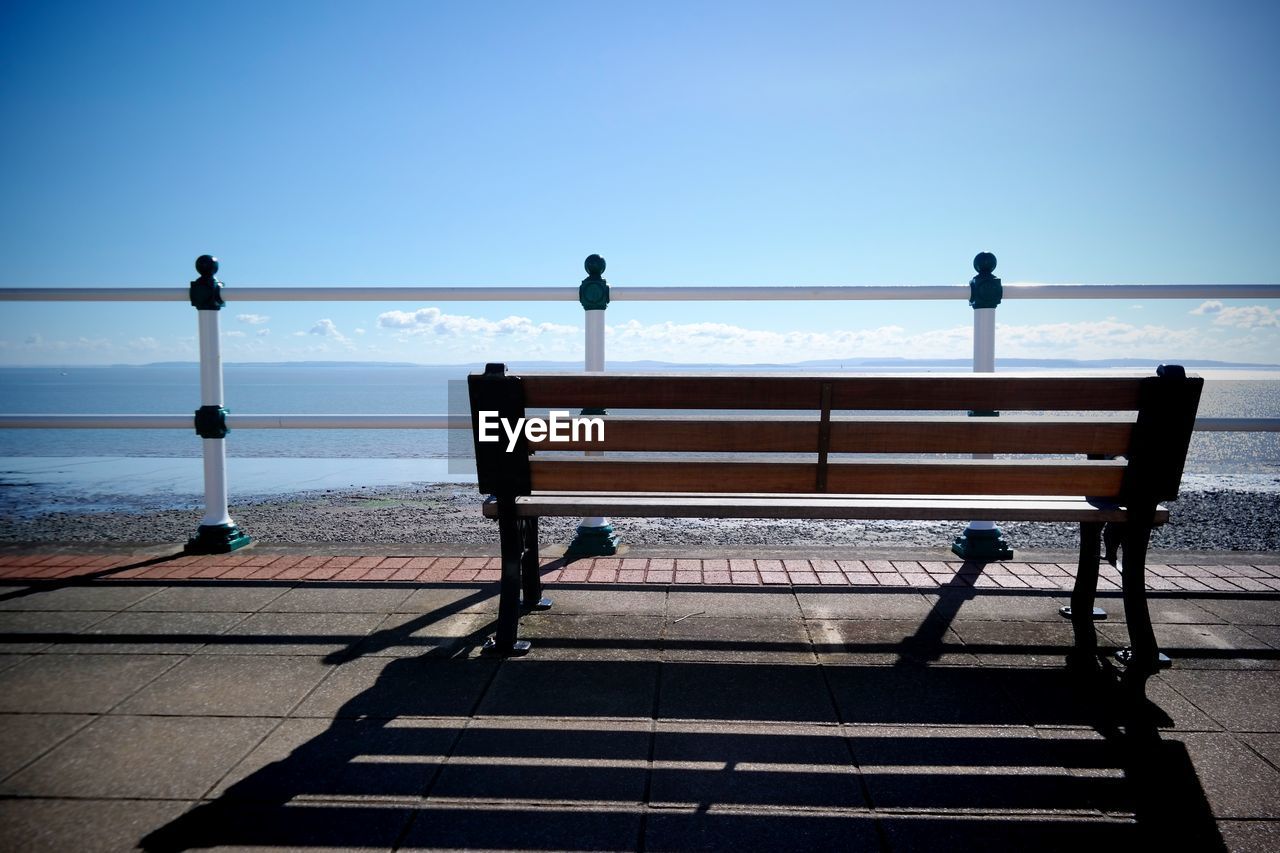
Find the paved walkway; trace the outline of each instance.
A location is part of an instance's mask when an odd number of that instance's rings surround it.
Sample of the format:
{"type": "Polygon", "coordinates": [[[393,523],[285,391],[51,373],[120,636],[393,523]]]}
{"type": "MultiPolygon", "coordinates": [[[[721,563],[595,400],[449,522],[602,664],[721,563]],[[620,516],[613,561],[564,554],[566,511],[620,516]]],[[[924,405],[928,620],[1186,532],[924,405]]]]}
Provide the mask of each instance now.
{"type": "MultiPolygon", "coordinates": [[[[551,566],[553,610],[526,616],[521,631],[535,646],[524,658],[493,660],[478,654],[496,609],[484,556],[316,554],[280,548],[218,558],[176,559],[164,552],[0,552],[0,847],[4,850],[373,849],[1109,850],[1153,839],[1180,850],[1280,850],[1280,602],[1276,561],[1204,555],[1154,577],[1198,581],[1207,587],[1151,592],[1157,636],[1175,664],[1150,682],[1154,729],[1130,725],[1111,691],[1083,691],[1060,666],[1072,632],[1057,613],[1068,563],[1034,561],[974,572],[939,555],[888,561],[767,557],[715,560],[667,555],[551,566]],[[823,575],[838,575],[860,589],[823,589],[823,575]],[[1233,591],[1210,588],[1212,578],[1238,583],[1233,591]]],[[[1109,590],[1099,601],[1111,614],[1098,628],[1108,649],[1125,642],[1119,594],[1109,590]]]]}

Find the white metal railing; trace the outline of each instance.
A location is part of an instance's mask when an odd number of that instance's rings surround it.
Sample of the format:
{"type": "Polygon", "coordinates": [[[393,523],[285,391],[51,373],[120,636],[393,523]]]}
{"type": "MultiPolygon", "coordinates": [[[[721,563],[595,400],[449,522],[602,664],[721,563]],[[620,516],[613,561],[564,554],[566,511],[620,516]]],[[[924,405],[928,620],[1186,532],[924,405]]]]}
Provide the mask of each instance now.
{"type": "MultiPolygon", "coordinates": [[[[973,260],[979,275],[967,286],[696,286],[608,287],[602,276],[604,260],[594,255],[586,260],[588,275],[580,287],[395,287],[373,286],[240,287],[231,291],[239,302],[290,301],[480,301],[513,302],[580,300],[585,312],[584,368],[590,372],[605,369],[604,307],[611,301],[738,301],[967,300],[974,309],[974,371],[994,371],[995,307],[1003,299],[1280,299],[1280,284],[1162,284],[1158,285],[1013,283],[1005,286],[991,274],[997,262],[985,252],[973,260]],[[994,304],[979,297],[979,279],[996,287],[994,304]],[[589,285],[598,288],[595,300],[587,297],[589,285]]],[[[469,417],[447,415],[230,414],[223,407],[219,321],[224,289],[213,277],[218,268],[216,259],[202,255],[196,265],[201,277],[188,288],[118,287],[0,288],[0,301],[189,302],[199,309],[201,406],[215,421],[196,428],[203,435],[206,512],[198,536],[214,529],[230,542],[213,541],[214,549],[234,548],[248,541],[230,519],[227,509],[224,442],[217,434],[218,416],[228,429],[470,429],[469,417]]],[[[0,416],[0,428],[127,429],[192,429],[192,418],[186,415],[24,414],[0,416]]],[[[1280,432],[1280,418],[1197,418],[1196,431],[1280,432]]],[[[585,519],[578,533],[594,532],[596,542],[610,540],[612,530],[606,518],[585,519]]],[[[975,520],[968,529],[990,532],[994,524],[975,520]]],[[[193,539],[189,551],[211,546],[193,539]]]]}

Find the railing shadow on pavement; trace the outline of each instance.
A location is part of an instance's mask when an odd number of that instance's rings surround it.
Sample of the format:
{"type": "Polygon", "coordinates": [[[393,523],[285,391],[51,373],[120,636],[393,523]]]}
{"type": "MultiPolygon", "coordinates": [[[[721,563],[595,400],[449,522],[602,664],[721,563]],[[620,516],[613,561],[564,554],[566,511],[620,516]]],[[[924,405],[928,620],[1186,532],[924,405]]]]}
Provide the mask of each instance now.
{"type": "MultiPolygon", "coordinates": [[[[1177,842],[1180,849],[1225,849],[1192,762],[1183,744],[1126,719],[1114,695],[1082,693],[1064,670],[1046,667],[946,666],[901,656],[896,665],[629,660],[485,659],[474,654],[490,625],[419,656],[390,658],[372,685],[350,697],[328,718],[304,721],[258,749],[259,766],[240,765],[237,778],[187,813],[139,841],[150,852],[220,846],[584,849],[1078,849],[1113,849],[1148,842],[1177,842]]],[[[539,648],[616,652],[611,639],[548,638],[539,648]]],[[[935,632],[927,629],[910,644],[917,656],[935,632]]],[[[704,647],[698,640],[668,646],[663,649],[704,647]]],[[[401,641],[423,626],[401,625],[401,641]]],[[[743,642],[738,651],[771,645],[743,642]]]]}

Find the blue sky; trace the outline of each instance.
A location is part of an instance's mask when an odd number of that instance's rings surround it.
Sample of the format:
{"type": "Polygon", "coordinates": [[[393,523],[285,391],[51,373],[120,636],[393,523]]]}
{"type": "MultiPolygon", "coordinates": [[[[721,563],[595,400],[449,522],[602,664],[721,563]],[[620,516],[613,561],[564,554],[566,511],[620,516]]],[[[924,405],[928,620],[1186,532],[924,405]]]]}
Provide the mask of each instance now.
{"type": "MultiPolygon", "coordinates": [[[[585,254],[603,253],[614,285],[957,284],[968,280],[975,251],[995,251],[1005,281],[1128,283],[1280,283],[1280,53],[1280,3],[1183,3],[427,3],[10,3],[0,4],[0,158],[0,286],[185,286],[198,253],[218,254],[231,303],[223,316],[227,360],[369,359],[446,363],[491,359],[582,357],[582,313],[575,303],[248,303],[235,301],[235,285],[576,285],[585,254]]],[[[968,356],[971,309],[960,303],[617,303],[609,309],[609,358],[734,361],[899,355],[968,356]]],[[[1006,302],[999,312],[998,356],[1280,361],[1280,300],[1117,302],[1006,302]]],[[[195,311],[185,304],[5,304],[0,316],[0,363],[128,363],[195,358],[195,311]]]]}

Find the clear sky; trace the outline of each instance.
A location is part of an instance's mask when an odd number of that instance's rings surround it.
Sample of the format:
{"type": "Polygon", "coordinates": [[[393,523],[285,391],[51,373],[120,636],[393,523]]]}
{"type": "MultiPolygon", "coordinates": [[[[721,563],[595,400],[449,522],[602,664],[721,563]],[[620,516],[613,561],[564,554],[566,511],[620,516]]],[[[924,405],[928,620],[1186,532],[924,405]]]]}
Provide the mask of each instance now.
{"type": "MultiPolygon", "coordinates": [[[[1005,281],[1120,283],[1280,283],[1280,2],[734,2],[558,3],[377,2],[61,3],[8,1],[0,5],[0,286],[186,286],[196,254],[217,254],[230,301],[222,316],[227,360],[369,359],[445,363],[503,358],[582,358],[582,310],[574,303],[248,303],[235,300],[236,285],[576,285],[585,254],[604,254],[613,285],[964,284],[975,251],[995,251],[1005,281]]],[[[609,308],[609,358],[729,362],[870,356],[968,356],[971,312],[966,303],[617,303],[609,308]]],[[[1016,302],[999,308],[998,356],[1280,361],[1280,301],[1016,302]]],[[[1,304],[0,363],[125,363],[195,359],[195,310],[183,304],[1,304]]]]}

